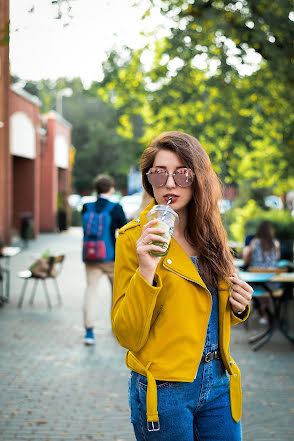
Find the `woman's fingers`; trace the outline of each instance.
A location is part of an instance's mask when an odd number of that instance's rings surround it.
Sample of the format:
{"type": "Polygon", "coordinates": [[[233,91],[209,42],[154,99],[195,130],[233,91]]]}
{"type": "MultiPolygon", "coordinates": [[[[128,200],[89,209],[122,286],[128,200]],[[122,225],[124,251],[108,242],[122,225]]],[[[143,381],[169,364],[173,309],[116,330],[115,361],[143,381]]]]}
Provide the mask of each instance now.
{"type": "Polygon", "coordinates": [[[151,244],[149,243],[155,241],[158,242],[166,243],[169,241],[162,236],[158,234],[149,234],[142,238],[142,241],[146,244],[151,244]]]}
{"type": "MultiPolygon", "coordinates": [[[[166,232],[161,228],[157,227],[158,220],[153,220],[149,222],[143,227],[141,236],[137,242],[137,249],[142,246],[147,246],[151,245],[151,242],[155,242],[168,243],[168,240],[163,236],[166,232]]],[[[146,252],[146,247],[145,250],[146,252]]]]}
{"type": "Polygon", "coordinates": [[[229,277],[232,283],[231,288],[231,293],[230,300],[233,310],[238,313],[243,312],[246,308],[250,301],[252,297],[253,291],[252,287],[245,282],[238,278],[237,274],[235,272],[232,277],[229,277]]]}
{"type": "MultiPolygon", "coordinates": [[[[165,251],[161,246],[156,245],[152,244],[148,244],[146,245],[142,242],[138,245],[137,246],[137,252],[138,256],[142,256],[147,255],[150,257],[150,252],[153,251],[157,252],[161,254],[165,251]]],[[[154,257],[156,256],[151,256],[154,257]]]]}
{"type": "Polygon", "coordinates": [[[245,307],[246,307],[249,302],[246,298],[239,294],[235,292],[233,292],[230,298],[237,302],[245,307]]]}
{"type": "Polygon", "coordinates": [[[157,224],[158,224],[159,220],[157,219],[153,219],[143,226],[142,231],[143,232],[145,232],[148,228],[152,228],[153,227],[157,224]]]}
{"type": "Polygon", "coordinates": [[[153,234],[155,235],[141,236],[140,238],[137,242],[137,252],[139,253],[143,252],[144,253],[148,253],[151,251],[158,251],[162,252],[165,250],[160,246],[158,245],[158,241],[159,242],[163,244],[168,242],[166,239],[161,236],[157,235],[153,234]]]}
{"type": "Polygon", "coordinates": [[[151,252],[149,251],[154,251],[162,253],[166,251],[161,247],[157,245],[151,244],[146,246],[144,251],[151,252]]]}
{"type": "Polygon", "coordinates": [[[232,284],[232,288],[241,294],[242,294],[251,299],[253,292],[253,290],[251,286],[234,275],[234,276],[228,278],[231,280],[232,284]]]}
{"type": "Polygon", "coordinates": [[[153,228],[149,228],[144,231],[141,236],[145,236],[149,234],[164,234],[167,232],[161,228],[157,227],[151,227],[153,228]]]}
{"type": "Polygon", "coordinates": [[[252,296],[253,289],[251,293],[249,291],[245,289],[241,286],[235,283],[233,283],[232,286],[231,291],[246,299],[249,302],[251,300],[252,296]]]}
{"type": "Polygon", "coordinates": [[[246,308],[248,306],[244,304],[239,302],[232,297],[230,297],[229,300],[231,304],[234,311],[234,312],[238,313],[242,313],[246,308]]]}

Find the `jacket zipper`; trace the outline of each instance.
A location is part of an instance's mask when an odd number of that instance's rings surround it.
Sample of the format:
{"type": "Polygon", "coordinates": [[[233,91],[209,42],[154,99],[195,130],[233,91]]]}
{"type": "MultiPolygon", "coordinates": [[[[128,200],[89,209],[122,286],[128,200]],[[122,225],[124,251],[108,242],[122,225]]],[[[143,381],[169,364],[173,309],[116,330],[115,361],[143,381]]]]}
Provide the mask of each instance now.
{"type": "MultiPolygon", "coordinates": [[[[164,268],[173,273],[193,283],[194,283],[203,288],[209,293],[210,300],[211,302],[211,307],[212,305],[212,301],[211,294],[208,289],[204,287],[200,284],[197,282],[193,280],[183,276],[180,274],[174,271],[173,271],[169,268],[167,268],[164,264],[163,266],[164,268]]],[[[194,379],[196,378],[198,369],[197,368],[195,375],[194,374],[194,379]]],[[[204,339],[203,348],[205,343],[205,338],[204,336],[204,339]]]]}

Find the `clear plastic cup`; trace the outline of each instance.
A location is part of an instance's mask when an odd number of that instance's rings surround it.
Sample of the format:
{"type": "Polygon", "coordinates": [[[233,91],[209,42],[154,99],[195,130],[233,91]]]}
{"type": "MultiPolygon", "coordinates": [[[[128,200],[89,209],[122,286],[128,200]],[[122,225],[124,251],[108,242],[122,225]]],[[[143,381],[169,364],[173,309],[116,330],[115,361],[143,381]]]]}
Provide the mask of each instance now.
{"type": "Polygon", "coordinates": [[[178,222],[178,215],[173,209],[168,206],[164,205],[156,205],[148,212],[147,217],[148,221],[155,220],[153,219],[158,219],[158,223],[153,226],[157,227],[165,231],[165,233],[159,235],[163,237],[169,241],[165,243],[158,241],[153,241],[152,244],[161,247],[163,251],[162,252],[156,251],[151,251],[150,254],[157,256],[163,256],[167,254],[174,231],[174,229],[178,222]]]}

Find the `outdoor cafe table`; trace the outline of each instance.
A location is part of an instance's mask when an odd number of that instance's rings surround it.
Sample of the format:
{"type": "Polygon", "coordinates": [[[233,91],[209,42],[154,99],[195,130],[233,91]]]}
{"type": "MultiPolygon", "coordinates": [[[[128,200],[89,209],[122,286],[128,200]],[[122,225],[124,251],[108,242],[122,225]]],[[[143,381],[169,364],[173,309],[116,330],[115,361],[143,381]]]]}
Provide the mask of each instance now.
{"type": "Polygon", "coordinates": [[[244,267],[245,263],[243,259],[235,259],[234,258],[233,263],[236,269],[244,267]]]}
{"type": "MultiPolygon", "coordinates": [[[[294,343],[294,338],[289,334],[288,329],[289,325],[287,317],[287,308],[281,308],[282,304],[287,302],[293,294],[294,278],[294,272],[288,273],[257,273],[244,271],[240,271],[239,274],[240,279],[252,285],[253,289],[258,285],[263,287],[264,291],[269,293],[273,302],[273,313],[268,312],[269,324],[267,329],[263,332],[249,339],[249,343],[253,344],[257,342],[257,343],[253,348],[255,351],[265,344],[272,336],[275,329],[279,329],[284,336],[292,343],[294,343]],[[268,286],[267,282],[282,282],[282,287],[283,291],[280,296],[276,296],[273,290],[268,286]]],[[[258,292],[256,292],[256,296],[253,292],[253,296],[258,297],[258,292]]]]}
{"type": "MultiPolygon", "coordinates": [[[[280,259],[277,264],[278,268],[283,268],[294,269],[294,266],[292,262],[288,260],[284,259],[280,259]]],[[[240,269],[240,270],[245,267],[245,263],[243,259],[234,259],[233,262],[234,265],[237,270],[240,269]]]]}
{"type": "Polygon", "coordinates": [[[1,290],[0,295],[0,304],[9,301],[10,291],[10,274],[11,270],[10,265],[10,259],[16,255],[20,253],[21,249],[20,247],[4,247],[1,251],[0,258],[3,259],[4,265],[2,266],[2,270],[5,275],[5,283],[1,284],[1,288],[3,288],[3,293],[1,290]]]}

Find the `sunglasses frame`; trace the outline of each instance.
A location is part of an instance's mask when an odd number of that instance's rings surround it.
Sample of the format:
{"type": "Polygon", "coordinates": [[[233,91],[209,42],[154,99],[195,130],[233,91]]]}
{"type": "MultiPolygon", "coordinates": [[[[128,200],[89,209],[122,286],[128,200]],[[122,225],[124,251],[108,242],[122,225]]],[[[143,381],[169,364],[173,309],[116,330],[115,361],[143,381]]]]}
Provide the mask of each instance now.
{"type": "Polygon", "coordinates": [[[177,173],[178,169],[175,172],[169,173],[165,170],[163,169],[161,170],[164,170],[164,173],[152,173],[149,171],[153,168],[156,169],[156,167],[151,167],[147,173],[146,171],[147,178],[149,183],[157,188],[159,188],[165,186],[170,175],[171,176],[172,176],[176,185],[182,188],[185,188],[191,186],[193,182],[195,174],[189,167],[181,167],[190,171],[192,175],[192,178],[191,183],[187,184],[189,185],[183,186],[180,185],[176,182],[175,177],[177,175],[181,175],[184,173],[177,173]],[[149,175],[165,175],[166,179],[164,183],[163,184],[158,186],[153,184],[149,181],[149,175]]]}

